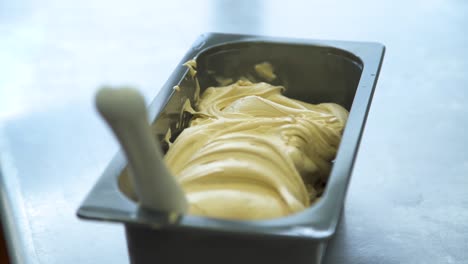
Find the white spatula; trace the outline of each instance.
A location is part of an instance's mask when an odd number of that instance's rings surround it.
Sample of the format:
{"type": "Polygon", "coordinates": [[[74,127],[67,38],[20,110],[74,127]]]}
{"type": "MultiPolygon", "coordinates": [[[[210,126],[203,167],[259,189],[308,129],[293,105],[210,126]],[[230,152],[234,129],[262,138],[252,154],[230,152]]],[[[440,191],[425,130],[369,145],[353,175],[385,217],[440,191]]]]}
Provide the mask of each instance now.
{"type": "Polygon", "coordinates": [[[160,146],[152,134],[148,123],[147,114],[144,99],[135,89],[127,88],[112,89],[110,88],[103,88],[96,94],[96,105],[99,112],[112,129],[124,150],[128,161],[133,182],[141,207],[161,211],[176,213],[186,213],[188,206],[184,192],[170,173],[164,163],[160,146]]]}

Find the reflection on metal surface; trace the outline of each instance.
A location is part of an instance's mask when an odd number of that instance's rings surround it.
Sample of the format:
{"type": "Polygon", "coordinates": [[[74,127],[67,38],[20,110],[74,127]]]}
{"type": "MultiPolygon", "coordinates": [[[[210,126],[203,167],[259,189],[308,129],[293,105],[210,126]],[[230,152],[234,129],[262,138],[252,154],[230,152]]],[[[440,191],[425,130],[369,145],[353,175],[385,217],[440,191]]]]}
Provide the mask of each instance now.
{"type": "Polygon", "coordinates": [[[0,194],[2,198],[0,202],[1,207],[0,222],[3,226],[4,236],[8,244],[8,254],[12,263],[37,263],[37,257],[32,239],[30,228],[30,219],[26,214],[18,176],[18,170],[8,144],[7,139],[2,126],[0,124],[0,194]]]}

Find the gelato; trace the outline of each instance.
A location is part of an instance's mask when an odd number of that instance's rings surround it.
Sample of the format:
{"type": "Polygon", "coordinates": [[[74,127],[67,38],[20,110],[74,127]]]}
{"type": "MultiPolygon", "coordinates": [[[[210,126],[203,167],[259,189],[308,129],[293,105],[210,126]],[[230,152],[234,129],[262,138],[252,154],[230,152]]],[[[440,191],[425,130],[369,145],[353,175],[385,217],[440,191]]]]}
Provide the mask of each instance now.
{"type": "MultiPolygon", "coordinates": [[[[284,87],[271,85],[263,82],[254,83],[244,79],[226,86],[208,88],[197,100],[197,106],[191,110],[193,117],[189,127],[185,128],[171,145],[165,157],[166,164],[184,190],[190,205],[189,214],[226,219],[251,220],[269,219],[285,216],[305,209],[319,196],[328,175],[339,144],[348,113],[343,107],[332,103],[325,103],[314,105],[283,96],[284,87]]],[[[270,66],[263,64],[256,67],[256,71],[260,72],[264,79],[275,79],[270,66]]]]}

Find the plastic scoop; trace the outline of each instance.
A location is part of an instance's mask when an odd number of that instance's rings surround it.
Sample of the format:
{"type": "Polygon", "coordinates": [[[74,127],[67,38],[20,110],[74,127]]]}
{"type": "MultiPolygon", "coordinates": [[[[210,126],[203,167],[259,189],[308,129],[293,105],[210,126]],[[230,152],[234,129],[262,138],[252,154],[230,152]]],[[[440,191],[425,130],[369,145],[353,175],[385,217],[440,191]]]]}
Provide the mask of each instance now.
{"type": "Polygon", "coordinates": [[[117,89],[103,88],[98,91],[96,98],[96,105],[99,112],[109,125],[123,148],[127,158],[136,193],[139,198],[140,206],[146,209],[176,213],[186,213],[188,206],[184,192],[170,173],[164,163],[161,149],[159,144],[155,139],[150,130],[145,103],[143,98],[139,92],[131,88],[121,88],[117,89]]]}

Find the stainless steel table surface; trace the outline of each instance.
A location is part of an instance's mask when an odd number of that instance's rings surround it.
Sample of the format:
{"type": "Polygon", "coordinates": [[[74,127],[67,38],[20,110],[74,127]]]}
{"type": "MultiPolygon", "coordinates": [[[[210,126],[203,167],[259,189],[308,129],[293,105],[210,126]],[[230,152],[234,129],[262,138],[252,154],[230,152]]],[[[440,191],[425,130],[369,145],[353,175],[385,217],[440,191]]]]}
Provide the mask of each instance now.
{"type": "Polygon", "coordinates": [[[353,174],[342,221],[337,234],[328,248],[325,263],[468,263],[468,103],[468,0],[362,1],[148,1],[92,0],[70,1],[48,0],[1,0],[0,5],[0,181],[1,214],[13,263],[128,263],[123,229],[120,225],[81,221],[74,215],[77,208],[117,149],[117,143],[97,115],[93,106],[93,96],[98,86],[104,84],[133,84],[141,88],[148,100],[154,97],[179,60],[199,34],[210,31],[321,39],[364,40],[381,42],[388,48],[353,174]]]}

